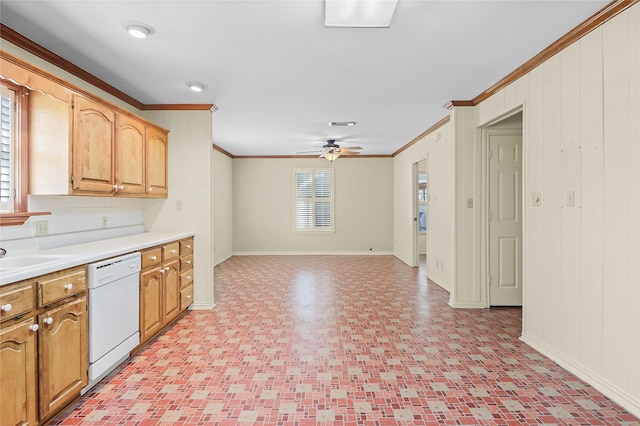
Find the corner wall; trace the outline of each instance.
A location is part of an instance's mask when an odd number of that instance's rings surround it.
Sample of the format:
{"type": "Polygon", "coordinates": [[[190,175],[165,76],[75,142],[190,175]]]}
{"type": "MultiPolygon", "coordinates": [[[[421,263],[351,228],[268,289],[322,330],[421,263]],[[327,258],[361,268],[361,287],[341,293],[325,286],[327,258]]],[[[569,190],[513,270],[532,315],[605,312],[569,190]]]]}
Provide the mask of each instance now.
{"type": "Polygon", "coordinates": [[[212,149],[213,161],[212,159],[213,187],[213,206],[214,234],[213,257],[214,266],[224,261],[233,255],[233,202],[232,181],[233,177],[232,166],[232,159],[216,150],[212,149]]]}
{"type": "Polygon", "coordinates": [[[480,164],[477,149],[480,142],[477,129],[523,105],[523,211],[524,215],[523,262],[524,299],[522,340],[592,385],[633,414],[640,417],[640,253],[640,2],[624,11],[476,107],[456,107],[452,114],[456,163],[456,273],[454,306],[487,302],[480,278],[482,248],[478,243],[481,236],[480,210],[464,211],[464,198],[481,196],[480,188],[475,184],[480,164]],[[530,201],[534,193],[541,193],[542,205],[536,208],[530,201]],[[575,206],[566,205],[567,191],[575,191],[575,206]]]}
{"type": "Polygon", "coordinates": [[[214,305],[213,280],[213,221],[212,168],[213,159],[212,138],[212,113],[208,111],[150,111],[148,115],[153,122],[169,130],[169,163],[168,167],[169,187],[168,199],[144,199],[144,222],[146,231],[191,231],[195,232],[194,245],[194,302],[191,309],[211,309],[214,305]],[[178,210],[176,200],[182,201],[182,208],[178,210]]]}

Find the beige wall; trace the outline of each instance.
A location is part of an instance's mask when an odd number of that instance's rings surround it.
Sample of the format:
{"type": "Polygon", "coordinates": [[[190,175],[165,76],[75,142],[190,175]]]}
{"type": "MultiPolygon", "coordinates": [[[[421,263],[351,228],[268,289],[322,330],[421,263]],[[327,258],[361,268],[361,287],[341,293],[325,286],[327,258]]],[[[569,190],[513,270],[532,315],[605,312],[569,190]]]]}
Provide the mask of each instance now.
{"type": "Polygon", "coordinates": [[[394,157],[394,223],[395,255],[409,265],[413,267],[414,234],[413,219],[414,215],[413,206],[414,191],[413,182],[413,165],[426,157],[429,183],[429,197],[427,211],[427,277],[449,291],[452,282],[453,260],[453,209],[451,189],[453,176],[453,169],[451,139],[451,125],[447,123],[426,135],[411,146],[394,157]]]}
{"type": "Polygon", "coordinates": [[[322,159],[233,159],[233,249],[235,254],[260,253],[316,253],[391,254],[393,250],[393,208],[392,203],[393,181],[393,160],[389,158],[342,158],[332,163],[322,159]],[[336,233],[326,235],[300,234],[293,232],[293,168],[334,168],[336,233]]]}
{"type": "Polygon", "coordinates": [[[233,255],[233,208],[232,185],[232,159],[225,155],[213,149],[213,161],[212,165],[213,171],[213,207],[214,229],[214,243],[213,260],[215,265],[225,260],[233,255]]]}
{"type": "Polygon", "coordinates": [[[214,305],[213,282],[213,226],[212,165],[213,161],[211,115],[211,111],[152,111],[149,118],[157,124],[170,130],[169,137],[169,195],[167,199],[144,199],[144,222],[146,231],[191,231],[195,232],[194,249],[194,302],[191,309],[210,309],[214,305]],[[182,203],[182,209],[178,211],[176,203],[179,199],[182,203]]]}
{"type": "Polygon", "coordinates": [[[482,198],[481,154],[478,128],[518,108],[523,108],[524,125],[523,138],[524,207],[523,270],[524,285],[523,340],[594,386],[635,415],[640,416],[640,18],[640,4],[636,4],[567,48],[531,72],[476,107],[455,108],[452,115],[456,176],[455,197],[456,227],[456,272],[451,304],[455,306],[485,306],[487,302],[480,261],[483,257],[481,212],[478,208],[464,210],[464,198],[482,198]],[[576,195],[576,207],[567,206],[566,195],[571,189],[576,195]],[[533,192],[542,194],[542,206],[534,207],[531,202],[533,192]]]}

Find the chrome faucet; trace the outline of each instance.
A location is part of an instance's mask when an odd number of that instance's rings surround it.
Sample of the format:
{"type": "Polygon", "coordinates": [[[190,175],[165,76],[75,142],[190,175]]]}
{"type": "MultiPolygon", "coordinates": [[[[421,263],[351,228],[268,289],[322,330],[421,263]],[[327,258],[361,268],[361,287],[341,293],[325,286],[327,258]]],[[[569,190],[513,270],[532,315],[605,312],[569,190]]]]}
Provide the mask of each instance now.
{"type": "Polygon", "coordinates": [[[5,256],[7,252],[4,248],[0,248],[0,258],[4,257],[5,256]]]}

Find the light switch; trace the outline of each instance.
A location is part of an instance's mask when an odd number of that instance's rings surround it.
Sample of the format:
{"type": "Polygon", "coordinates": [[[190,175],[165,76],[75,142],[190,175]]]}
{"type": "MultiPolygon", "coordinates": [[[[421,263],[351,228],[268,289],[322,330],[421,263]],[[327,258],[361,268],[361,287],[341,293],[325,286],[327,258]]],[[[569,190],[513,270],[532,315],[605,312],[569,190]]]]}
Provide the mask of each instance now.
{"type": "Polygon", "coordinates": [[[575,205],[575,191],[573,190],[568,190],[566,196],[566,203],[567,207],[574,207],[575,205]]]}
{"type": "Polygon", "coordinates": [[[532,199],[531,197],[532,206],[536,207],[540,207],[541,205],[541,193],[532,193],[532,199]]]}

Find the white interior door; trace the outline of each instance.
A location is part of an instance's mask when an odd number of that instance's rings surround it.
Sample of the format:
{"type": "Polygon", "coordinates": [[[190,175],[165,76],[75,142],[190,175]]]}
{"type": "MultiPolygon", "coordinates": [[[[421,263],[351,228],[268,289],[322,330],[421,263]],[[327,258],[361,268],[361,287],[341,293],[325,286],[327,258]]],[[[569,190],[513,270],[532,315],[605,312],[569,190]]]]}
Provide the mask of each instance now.
{"type": "Polygon", "coordinates": [[[490,306],[522,306],[522,143],[522,134],[497,134],[490,132],[488,136],[489,158],[489,298],[490,306]]]}

